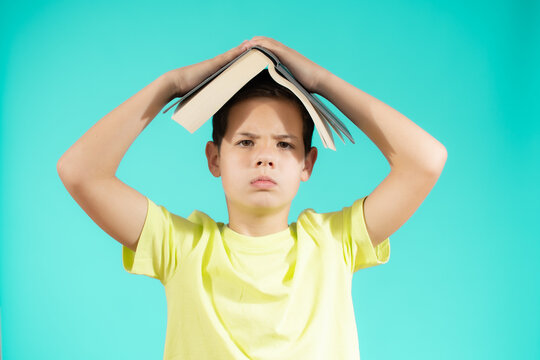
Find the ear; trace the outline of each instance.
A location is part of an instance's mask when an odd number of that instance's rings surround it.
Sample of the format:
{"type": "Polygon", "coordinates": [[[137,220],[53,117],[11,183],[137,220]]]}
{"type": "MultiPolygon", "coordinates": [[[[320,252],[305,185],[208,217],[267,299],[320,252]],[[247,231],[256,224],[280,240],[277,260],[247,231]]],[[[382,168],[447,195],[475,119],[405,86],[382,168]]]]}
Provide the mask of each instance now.
{"type": "Polygon", "coordinates": [[[315,162],[317,158],[318,153],[316,147],[312,147],[309,152],[305,158],[304,162],[305,162],[304,168],[301,175],[301,180],[305,182],[309,179],[312,173],[315,162]]]}
{"type": "Polygon", "coordinates": [[[206,145],[205,152],[208,161],[208,165],[209,169],[213,176],[218,177],[220,176],[219,159],[218,149],[216,144],[212,141],[208,141],[206,145]]]}

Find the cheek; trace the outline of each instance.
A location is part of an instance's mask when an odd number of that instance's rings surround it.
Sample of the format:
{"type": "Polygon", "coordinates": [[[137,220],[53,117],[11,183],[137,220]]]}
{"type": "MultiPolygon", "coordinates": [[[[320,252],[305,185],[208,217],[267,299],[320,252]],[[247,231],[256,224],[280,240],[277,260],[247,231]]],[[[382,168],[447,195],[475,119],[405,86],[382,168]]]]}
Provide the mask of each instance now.
{"type": "Polygon", "coordinates": [[[301,175],[303,167],[295,161],[291,161],[286,171],[287,171],[288,175],[286,178],[286,183],[287,181],[288,186],[294,188],[295,190],[299,187],[301,180],[301,175]]]}
{"type": "Polygon", "coordinates": [[[245,176],[241,170],[241,167],[238,166],[237,163],[231,162],[227,162],[229,163],[222,164],[221,171],[221,175],[223,184],[230,188],[234,187],[241,184],[242,180],[245,176]]]}

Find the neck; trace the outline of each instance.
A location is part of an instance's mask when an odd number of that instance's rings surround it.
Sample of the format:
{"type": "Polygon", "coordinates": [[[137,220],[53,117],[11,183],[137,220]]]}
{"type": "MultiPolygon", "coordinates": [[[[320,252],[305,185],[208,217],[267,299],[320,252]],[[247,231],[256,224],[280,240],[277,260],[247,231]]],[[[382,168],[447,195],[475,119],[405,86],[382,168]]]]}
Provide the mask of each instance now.
{"type": "Polygon", "coordinates": [[[248,236],[256,237],[268,235],[280,232],[288,228],[288,217],[290,208],[290,204],[287,206],[282,208],[271,210],[261,210],[257,212],[247,209],[239,209],[227,204],[229,215],[229,222],[228,227],[238,233],[248,236]]]}

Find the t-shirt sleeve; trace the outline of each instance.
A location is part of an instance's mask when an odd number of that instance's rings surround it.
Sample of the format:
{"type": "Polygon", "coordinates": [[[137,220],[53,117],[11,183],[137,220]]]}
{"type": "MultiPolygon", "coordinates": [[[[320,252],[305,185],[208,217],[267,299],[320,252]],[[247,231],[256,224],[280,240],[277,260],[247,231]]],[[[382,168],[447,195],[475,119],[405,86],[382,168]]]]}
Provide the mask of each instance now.
{"type": "Polygon", "coordinates": [[[193,235],[196,231],[197,225],[187,219],[171,213],[163,206],[157,205],[147,197],[148,208],[144,224],[139,239],[136,251],[122,245],[122,256],[124,269],[130,273],[144,275],[160,280],[163,285],[173,276],[180,264],[181,252],[181,246],[184,239],[193,235]]]}
{"type": "Polygon", "coordinates": [[[364,213],[364,203],[367,196],[355,201],[351,206],[345,207],[340,211],[332,213],[329,222],[331,230],[334,236],[340,240],[343,247],[343,253],[345,261],[352,273],[361,269],[383,264],[388,262],[390,255],[390,239],[389,237],[374,247],[368,234],[364,213]]]}

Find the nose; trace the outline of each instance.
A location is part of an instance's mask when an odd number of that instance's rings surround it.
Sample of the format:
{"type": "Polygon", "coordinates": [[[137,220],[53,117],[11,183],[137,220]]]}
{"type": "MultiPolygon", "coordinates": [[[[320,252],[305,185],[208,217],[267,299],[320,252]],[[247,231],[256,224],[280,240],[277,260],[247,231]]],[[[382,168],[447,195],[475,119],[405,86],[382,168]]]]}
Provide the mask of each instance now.
{"type": "Polygon", "coordinates": [[[257,160],[257,167],[264,166],[268,166],[273,167],[274,165],[274,161],[270,159],[266,156],[262,157],[258,157],[260,158],[257,160]]]}
{"type": "Polygon", "coordinates": [[[275,164],[275,158],[273,153],[271,149],[264,147],[259,151],[256,157],[256,166],[259,167],[264,166],[268,166],[273,167],[275,164]]]}

